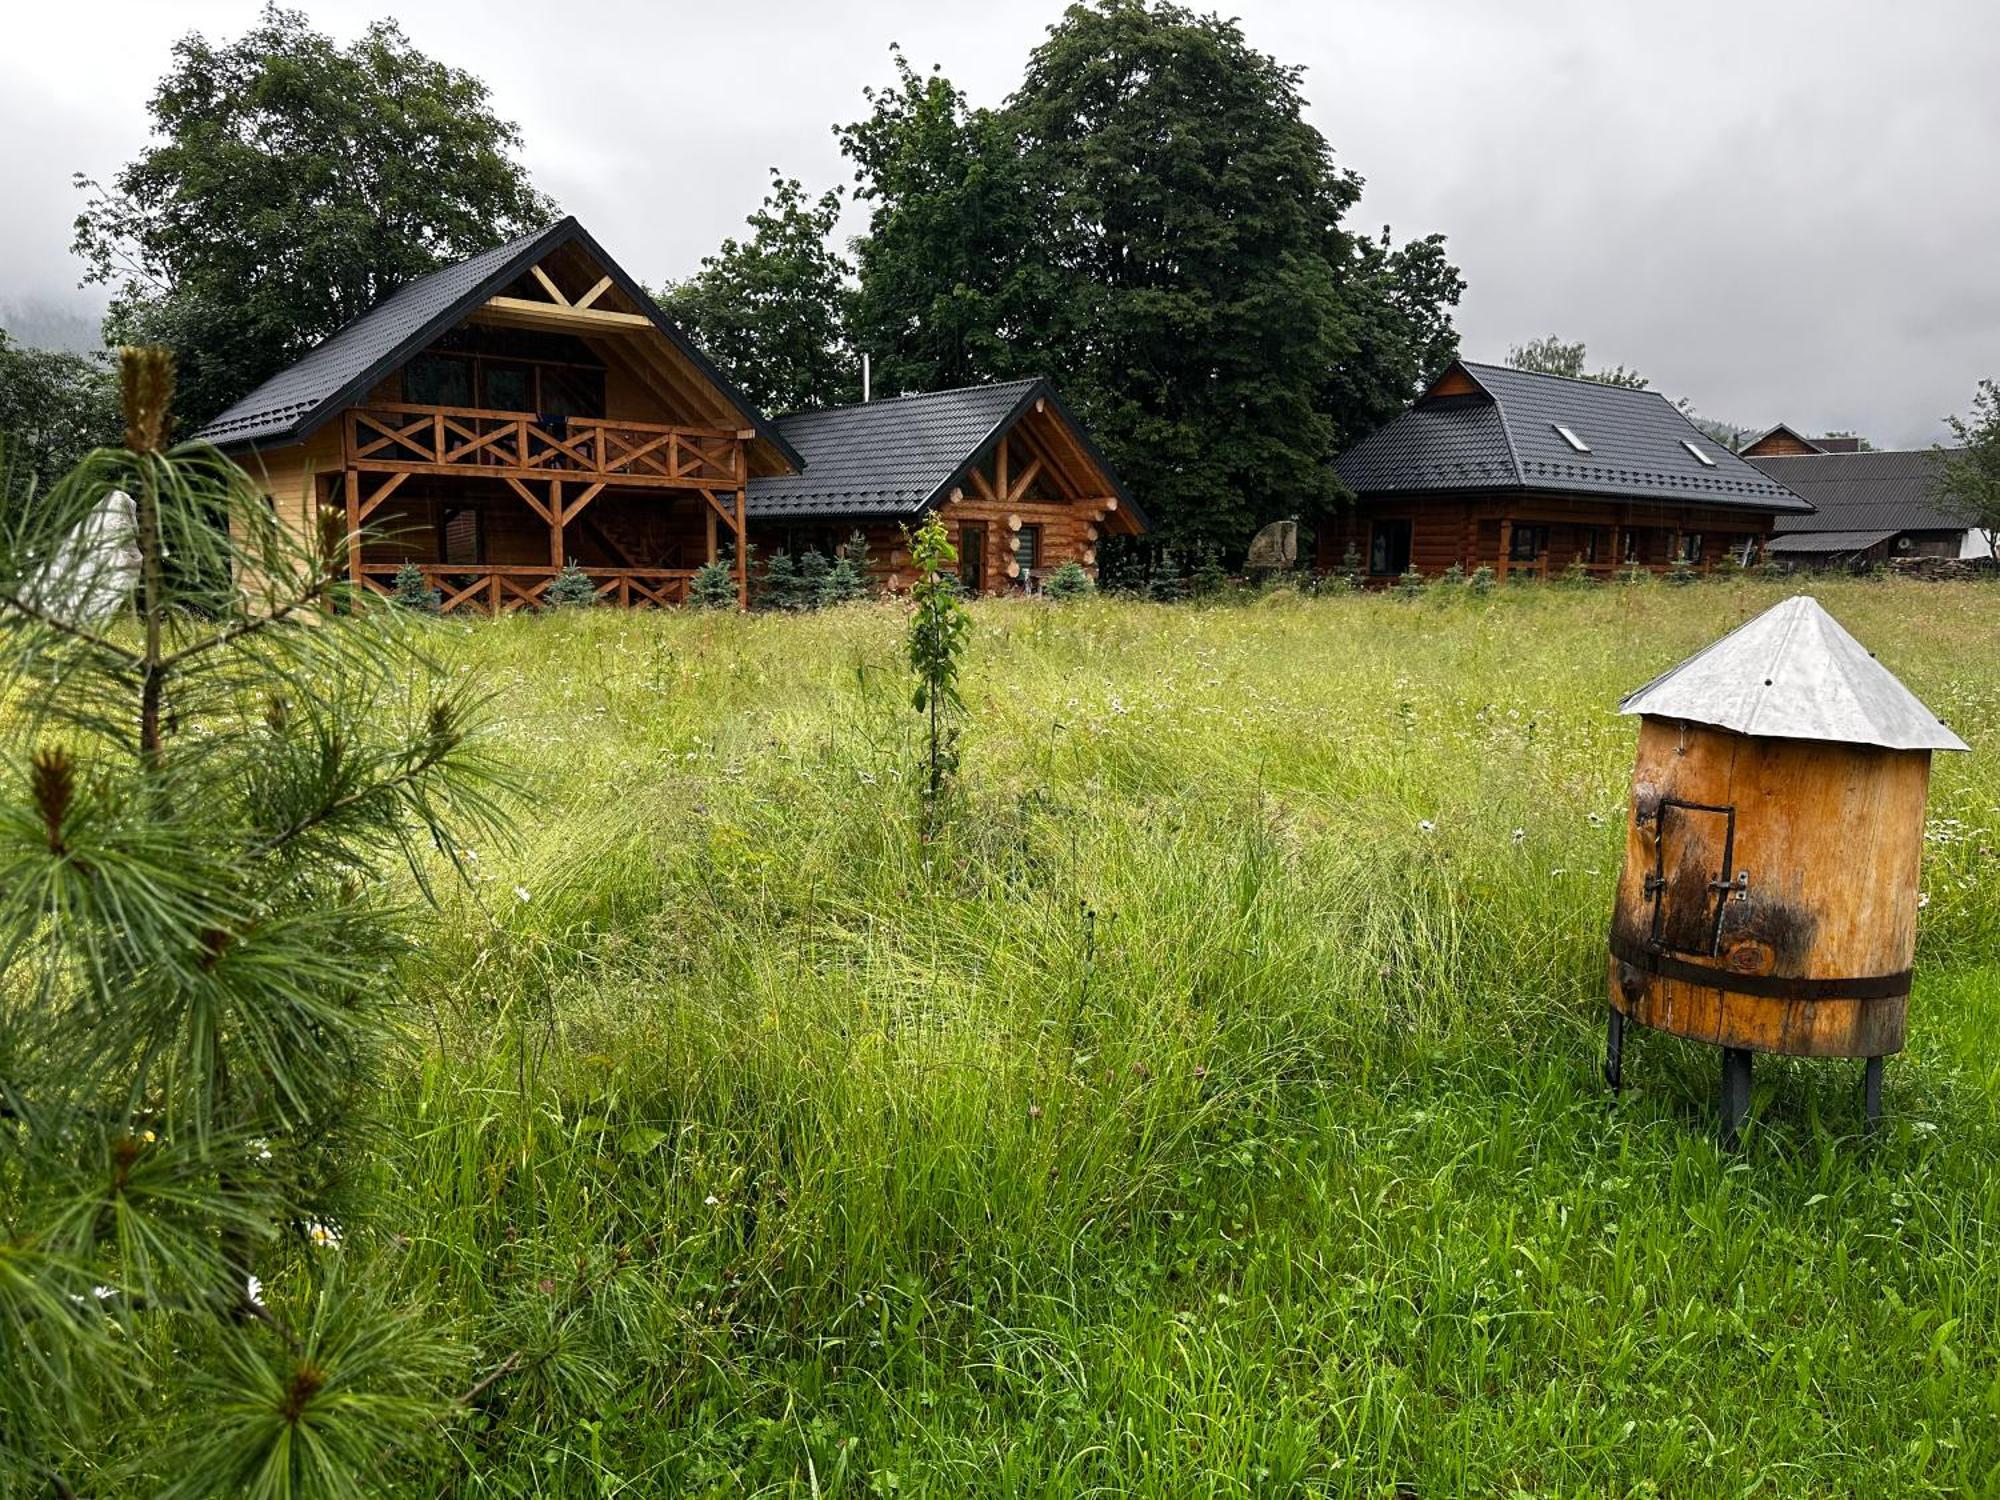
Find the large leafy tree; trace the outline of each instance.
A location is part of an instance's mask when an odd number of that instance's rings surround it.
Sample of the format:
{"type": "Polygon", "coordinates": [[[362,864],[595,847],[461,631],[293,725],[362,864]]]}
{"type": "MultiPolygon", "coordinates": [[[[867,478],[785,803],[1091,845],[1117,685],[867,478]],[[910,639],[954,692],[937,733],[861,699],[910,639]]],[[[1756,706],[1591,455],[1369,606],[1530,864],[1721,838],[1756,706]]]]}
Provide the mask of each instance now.
{"type": "Polygon", "coordinates": [[[1555,335],[1548,335],[1511,348],[1507,360],[1510,366],[1527,371],[1587,380],[1613,386],[1636,389],[1648,388],[1650,381],[1636,371],[1621,365],[1592,370],[1587,368],[1587,348],[1583,341],[1567,341],[1555,335]]]}
{"type": "Polygon", "coordinates": [[[898,56],[898,86],[871,96],[873,115],[841,133],[873,216],[857,252],[861,278],[856,335],[905,384],[924,386],[1037,372],[1054,375],[1173,544],[1239,546],[1259,521],[1324,507],[1339,495],[1329,464],[1338,448],[1407,401],[1419,377],[1456,351],[1448,313],[1462,285],[1435,238],[1400,247],[1351,235],[1341,224],[1362,186],[1303,116],[1301,72],[1251,48],[1236,24],[1162,2],[1102,0],[1071,6],[1032,57],[1022,84],[1000,112],[973,111],[942,77],[918,75],[898,56]]]}
{"type": "Polygon", "coordinates": [[[190,34],[173,47],[173,64],[148,105],[159,140],[104,186],[83,181],[90,198],[76,225],[75,246],[95,279],[116,288],[106,325],[108,342],[164,344],[177,354],[183,425],[197,426],[407,280],[548,221],[554,205],[532,188],[518,159],[519,132],[493,112],[485,84],[416,50],[393,22],[377,22],[346,46],[313,29],[303,13],[269,5],[246,34],[228,43],[190,34]]]}
{"type": "Polygon", "coordinates": [[[1989,550],[2000,554],[2000,385],[1988,379],[1978,384],[1969,416],[1949,416],[1946,421],[1959,445],[1958,449],[1937,449],[1939,494],[1947,509],[1984,534],[1989,550]]]}
{"type": "Polygon", "coordinates": [[[657,300],[707,354],[721,363],[749,396],[767,410],[783,412],[839,403],[859,397],[858,358],[849,347],[847,329],[851,271],[830,242],[843,205],[837,191],[810,200],[799,182],[774,171],[771,193],[748,221],[751,232],[746,240],[727,239],[691,279],[664,288],[657,300]]]}
{"type": "Polygon", "coordinates": [[[1016,375],[1037,339],[1025,316],[1033,288],[1049,280],[1031,248],[1035,219],[1018,141],[1009,121],[991,110],[975,109],[940,73],[921,74],[899,50],[891,49],[897,77],[893,86],[864,91],[871,107],[868,117],[836,130],[842,150],[855,165],[855,198],[871,207],[868,229],[854,244],[860,281],[852,311],[852,339],[875,363],[877,385],[885,391],[926,391],[1016,375]]]}
{"type": "Polygon", "coordinates": [[[117,432],[117,408],[112,379],[103,364],[74,353],[31,348],[14,342],[0,329],[0,458],[4,458],[18,493],[29,488],[45,488],[76,465],[89,450],[112,441],[117,432]]]}

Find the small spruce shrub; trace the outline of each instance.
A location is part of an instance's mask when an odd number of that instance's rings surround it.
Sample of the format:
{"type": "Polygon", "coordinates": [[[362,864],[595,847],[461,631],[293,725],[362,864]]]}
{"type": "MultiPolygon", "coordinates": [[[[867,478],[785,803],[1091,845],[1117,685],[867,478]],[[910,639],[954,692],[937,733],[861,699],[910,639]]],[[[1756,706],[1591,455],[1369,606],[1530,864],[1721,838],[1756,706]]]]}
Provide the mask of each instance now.
{"type": "Polygon", "coordinates": [[[1467,575],[1463,564],[1455,561],[1436,579],[1436,586],[1443,589],[1452,590],[1463,588],[1467,583],[1467,575]]]}
{"type": "Polygon", "coordinates": [[[771,610],[794,611],[803,607],[802,585],[797,563],[787,552],[781,550],[772,554],[765,565],[757,600],[758,607],[771,610]]]}
{"type": "Polygon", "coordinates": [[[1491,566],[1482,564],[1473,570],[1468,579],[1468,586],[1475,595],[1483,596],[1491,592],[1496,585],[1497,575],[1491,566]]]}
{"type": "Polygon", "coordinates": [[[1558,576],[1557,582],[1566,588],[1577,589],[1588,589],[1596,586],[1597,581],[1581,557],[1575,557],[1558,576]]]}
{"type": "Polygon", "coordinates": [[[689,584],[688,601],[690,607],[706,609],[733,609],[737,603],[737,587],[733,572],[733,562],[730,554],[724,554],[715,561],[706,563],[697,569],[689,584]]]}
{"type": "Polygon", "coordinates": [[[572,561],[566,563],[544,594],[544,606],[549,609],[593,606],[597,601],[597,588],[585,571],[572,561]]]}
{"type": "Polygon", "coordinates": [[[818,602],[821,606],[834,606],[862,599],[866,593],[865,577],[851,558],[844,551],[830,565],[819,587],[818,602]]]}
{"type": "Polygon", "coordinates": [[[1229,586],[1230,578],[1221,561],[1219,550],[1211,545],[1202,549],[1188,581],[1190,590],[1195,597],[1207,597],[1220,593],[1229,586]]]}
{"type": "Polygon", "coordinates": [[[1043,592],[1048,598],[1060,602],[1078,598],[1094,591],[1095,584],[1081,565],[1072,559],[1063,563],[1052,572],[1043,584],[1043,592]]]}
{"type": "Polygon", "coordinates": [[[1351,540],[1345,548],[1338,570],[1332,575],[1337,587],[1351,590],[1360,588],[1362,573],[1362,558],[1355,544],[1351,540]]]}
{"type": "Polygon", "coordinates": [[[1689,561],[1683,558],[1676,558],[1670,565],[1666,575],[1666,582],[1676,586],[1686,586],[1698,581],[1699,575],[1689,561]]]}
{"type": "Polygon", "coordinates": [[[831,571],[831,565],[827,557],[816,549],[807,549],[798,559],[799,608],[807,610],[818,609],[825,601],[826,583],[831,571]]]}
{"type": "Polygon", "coordinates": [[[1174,571],[1167,569],[1156,573],[1147,581],[1145,593],[1148,600],[1159,603],[1174,603],[1185,599],[1187,591],[1184,580],[1174,571]]]}
{"type": "Polygon", "coordinates": [[[1407,598],[1416,598],[1422,595],[1426,586],[1424,576],[1413,564],[1399,576],[1395,587],[1398,595],[1407,598]]]}
{"type": "Polygon", "coordinates": [[[429,586],[422,571],[413,562],[405,561],[399,568],[395,578],[391,599],[396,606],[419,613],[430,614],[439,613],[441,594],[429,586]]]}

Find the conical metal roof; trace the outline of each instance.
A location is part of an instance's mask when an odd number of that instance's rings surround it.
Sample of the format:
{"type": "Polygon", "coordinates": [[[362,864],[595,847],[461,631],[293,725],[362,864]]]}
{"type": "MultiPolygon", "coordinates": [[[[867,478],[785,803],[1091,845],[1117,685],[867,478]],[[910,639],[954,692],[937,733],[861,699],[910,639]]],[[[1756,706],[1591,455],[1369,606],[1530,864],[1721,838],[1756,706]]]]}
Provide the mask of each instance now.
{"type": "Polygon", "coordinates": [[[1779,603],[1623,699],[1618,711],[1717,726],[1756,736],[1858,743],[1895,749],[1968,750],[1968,746],[1945,726],[1814,599],[1801,594],[1779,603]]]}

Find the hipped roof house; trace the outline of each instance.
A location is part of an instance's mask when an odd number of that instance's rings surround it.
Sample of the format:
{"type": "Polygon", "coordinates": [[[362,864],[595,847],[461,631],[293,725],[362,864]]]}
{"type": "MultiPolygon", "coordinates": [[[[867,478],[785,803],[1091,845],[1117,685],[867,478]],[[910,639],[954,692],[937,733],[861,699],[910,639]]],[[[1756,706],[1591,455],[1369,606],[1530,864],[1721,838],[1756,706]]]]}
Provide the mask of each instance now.
{"type": "Polygon", "coordinates": [[[1407,570],[1438,573],[1450,566],[1544,573],[1576,563],[1595,572],[1634,563],[1658,569],[1679,560],[1701,568],[1762,541],[1778,515],[1810,514],[1812,505],[1702,432],[1674,404],[1657,392],[1457,360],[1435,379],[1411,408],[1343,453],[1334,467],[1357,501],[1351,514],[1321,533],[1320,565],[1338,565],[1328,548],[1353,547],[1378,579],[1407,570]]]}

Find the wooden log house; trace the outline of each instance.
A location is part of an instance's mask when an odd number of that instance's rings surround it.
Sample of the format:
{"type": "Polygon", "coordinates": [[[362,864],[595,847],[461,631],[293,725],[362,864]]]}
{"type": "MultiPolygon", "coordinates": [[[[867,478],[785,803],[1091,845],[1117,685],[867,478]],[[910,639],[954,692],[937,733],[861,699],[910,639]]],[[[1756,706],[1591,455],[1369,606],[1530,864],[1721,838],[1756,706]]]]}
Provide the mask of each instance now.
{"type": "Polygon", "coordinates": [[[749,491],[749,532],[760,557],[813,550],[829,555],[858,529],[866,537],[876,584],[894,589],[912,582],[904,533],[933,510],[941,514],[958,553],[961,585],[970,593],[1033,592],[1052,570],[1071,560],[1095,577],[1098,543],[1108,536],[1142,534],[1147,518],[1045,379],[1028,380],[912,395],[780,418],[777,430],[804,459],[803,472],[755,477],[749,491]]]}
{"type": "MultiPolygon", "coordinates": [[[[566,562],[577,562],[611,603],[662,605],[682,600],[693,571],[744,536],[750,485],[762,476],[797,472],[802,460],[776,428],[691,342],[574,219],[565,220],[407,284],[216,418],[200,434],[262,479],[278,514],[301,534],[345,539],[347,572],[355,584],[386,594],[404,562],[417,564],[448,610],[499,613],[535,605],[566,562]]],[[[745,549],[735,546],[739,598],[748,600],[745,549]]]]}
{"type": "Polygon", "coordinates": [[[1315,564],[1322,572],[1338,569],[1351,549],[1370,584],[1384,585],[1411,569],[1427,576],[1487,566],[1503,579],[1524,574],[1544,579],[1576,565],[1600,577],[1633,563],[1658,573],[1681,561],[1704,573],[1731,557],[1747,563],[1758,558],[1779,516],[1811,515],[1813,505],[1707,436],[1659,393],[1461,361],[1448,366],[1407,411],[1342,454],[1335,466],[1356,502],[1319,529],[1315,564]]]}

